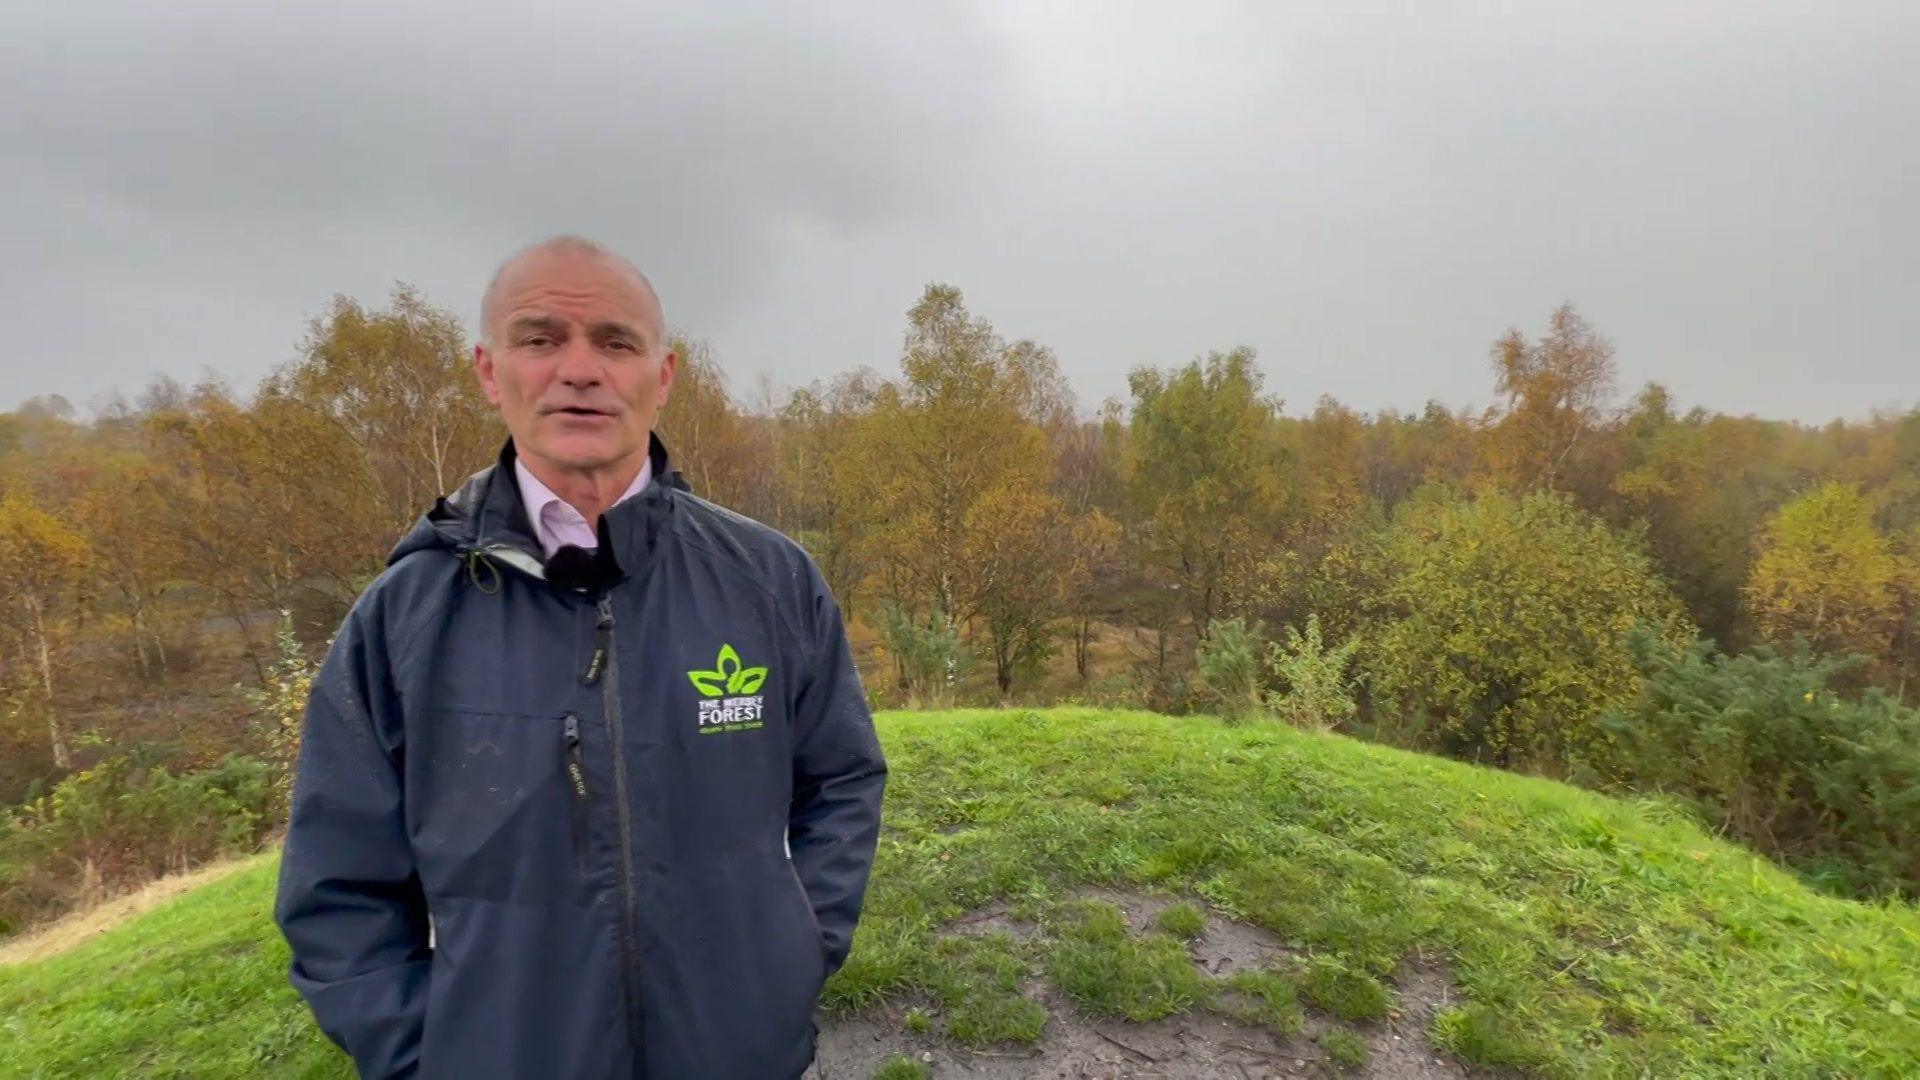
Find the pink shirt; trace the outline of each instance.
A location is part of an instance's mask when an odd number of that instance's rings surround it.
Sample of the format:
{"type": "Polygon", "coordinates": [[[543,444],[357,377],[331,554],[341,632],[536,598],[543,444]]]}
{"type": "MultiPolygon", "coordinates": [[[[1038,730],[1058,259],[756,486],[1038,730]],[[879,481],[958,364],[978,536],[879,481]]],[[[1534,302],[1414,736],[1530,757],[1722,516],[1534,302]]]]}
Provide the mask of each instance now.
{"type": "MultiPolygon", "coordinates": [[[[545,554],[550,558],[561,546],[571,544],[590,551],[597,548],[597,535],[594,525],[587,522],[583,515],[544,484],[516,457],[515,468],[524,507],[545,554]]],[[[634,496],[646,487],[651,475],[650,455],[631,484],[613,505],[617,505],[634,496]]]]}

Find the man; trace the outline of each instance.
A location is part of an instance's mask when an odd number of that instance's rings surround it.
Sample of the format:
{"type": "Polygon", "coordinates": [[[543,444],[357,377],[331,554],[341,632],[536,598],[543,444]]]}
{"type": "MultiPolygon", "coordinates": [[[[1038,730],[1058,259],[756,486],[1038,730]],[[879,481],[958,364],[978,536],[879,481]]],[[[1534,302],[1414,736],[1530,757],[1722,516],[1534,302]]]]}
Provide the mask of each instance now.
{"type": "Polygon", "coordinates": [[[631,264],[587,240],[559,237],[509,258],[485,293],[476,373],[511,434],[498,461],[424,516],[346,618],[310,696],[275,914],[293,950],[291,977],[323,1028],[369,1077],[794,1077],[813,1059],[812,1012],[823,980],[846,959],[875,850],[885,768],[837,606],[810,557],[782,534],[691,495],[652,430],[677,368],[653,288],[631,264]]]}

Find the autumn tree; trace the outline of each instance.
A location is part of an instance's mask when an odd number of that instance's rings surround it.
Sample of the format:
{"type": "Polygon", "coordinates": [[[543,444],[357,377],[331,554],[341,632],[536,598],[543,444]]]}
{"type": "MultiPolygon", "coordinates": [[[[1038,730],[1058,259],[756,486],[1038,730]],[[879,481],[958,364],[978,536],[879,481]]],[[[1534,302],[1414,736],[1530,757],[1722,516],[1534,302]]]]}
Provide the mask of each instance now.
{"type": "MultiPolygon", "coordinates": [[[[880,387],[854,438],[847,466],[858,470],[859,520],[889,595],[950,632],[970,619],[995,591],[978,576],[996,563],[970,544],[970,529],[984,527],[988,520],[977,508],[990,493],[1047,488],[1049,466],[1048,443],[1035,418],[1049,409],[1049,386],[1058,384],[1052,354],[1029,343],[1005,344],[987,320],[971,315],[957,287],[930,284],[909,313],[899,380],[880,387]]],[[[1058,566],[1029,566],[1034,575],[1058,574],[1058,566]]],[[[1000,493],[998,506],[1011,507],[1017,500],[1000,493]]]]}
{"type": "Polygon", "coordinates": [[[169,523],[182,548],[182,577],[202,588],[215,610],[231,618],[241,632],[259,678],[266,680],[271,644],[263,631],[281,610],[307,610],[314,625],[336,624],[348,605],[378,571],[401,530],[386,518],[391,510],[374,474],[366,469],[362,449],[343,434],[338,425],[270,385],[249,407],[215,384],[197,388],[187,409],[158,414],[148,419],[158,458],[169,463],[169,504],[177,511],[169,523]]]}
{"type": "Polygon", "coordinates": [[[385,310],[369,310],[349,296],[336,296],[328,313],[312,322],[299,359],[269,384],[269,392],[293,401],[330,423],[359,450],[358,467],[368,474],[383,523],[393,539],[440,495],[451,493],[467,476],[489,462],[504,435],[472,372],[466,338],[455,315],[426,302],[411,286],[395,286],[385,310]]]}
{"type": "Polygon", "coordinates": [[[863,501],[858,454],[853,452],[856,435],[873,404],[880,378],[864,367],[844,374],[824,385],[819,383],[794,391],[777,412],[774,475],[776,524],[800,540],[815,558],[850,621],[856,616],[861,600],[860,588],[870,566],[859,517],[863,501]]]}
{"type": "Polygon", "coordinates": [[[1858,489],[1849,484],[1828,481],[1785,505],[1766,526],[1746,589],[1750,613],[1762,637],[1778,646],[1791,646],[1795,639],[1803,639],[1817,651],[1835,654],[1861,653],[1879,659],[1887,658],[1900,608],[1904,570],[1888,540],[1874,524],[1871,505],[1858,489]]]}
{"type": "Polygon", "coordinates": [[[1133,399],[1127,468],[1128,489],[1142,527],[1138,539],[1141,555],[1164,576],[1167,587],[1177,590],[1190,625],[1200,636],[1217,615],[1234,614],[1252,594],[1251,584],[1266,552],[1273,547],[1284,506],[1286,465],[1272,430],[1276,404],[1261,395],[1261,381],[1252,350],[1243,348],[1214,354],[1169,372],[1143,367],[1130,376],[1133,399]]]}
{"type": "Polygon", "coordinates": [[[1517,328],[1497,340],[1490,355],[1501,405],[1486,416],[1486,469],[1509,490],[1564,489],[1570,456],[1590,440],[1602,421],[1617,378],[1614,348],[1568,303],[1551,313],[1547,334],[1530,344],[1517,328]]]}
{"type": "Polygon", "coordinates": [[[1676,643],[1691,638],[1692,628],[1670,590],[1654,571],[1637,536],[1616,531],[1573,506],[1566,497],[1542,492],[1519,498],[1492,491],[1472,501],[1409,501],[1369,554],[1371,590],[1361,603],[1366,616],[1361,656],[1374,697],[1376,720],[1387,730],[1433,733],[1433,741],[1453,754],[1499,764],[1562,767],[1599,749],[1606,738],[1595,724],[1603,710],[1636,694],[1639,680],[1626,644],[1628,632],[1641,625],[1676,643]]]}
{"type": "Polygon", "coordinates": [[[116,596],[130,628],[135,668],[142,677],[152,677],[168,665],[165,625],[166,598],[186,568],[178,529],[171,527],[179,509],[171,501],[170,477],[165,468],[137,449],[114,452],[103,452],[85,487],[74,500],[71,514],[95,553],[102,583],[116,596]]]}
{"type": "Polygon", "coordinates": [[[989,489],[968,508],[961,552],[965,610],[984,626],[995,664],[996,683],[1002,696],[1010,692],[1016,675],[1033,673],[1053,652],[1053,628],[1059,620],[1071,528],[1058,500],[1042,487],[1023,480],[989,489]]]}
{"type": "Polygon", "coordinates": [[[18,647],[7,650],[31,665],[38,704],[44,710],[52,759],[57,769],[71,768],[71,751],[55,705],[57,655],[65,626],[78,616],[90,577],[93,556],[84,538],[58,518],[14,493],[0,499],[0,581],[6,582],[9,602],[0,614],[18,647]]]}
{"type": "Polygon", "coordinates": [[[658,427],[661,437],[672,450],[676,468],[682,471],[696,494],[731,508],[744,509],[753,497],[753,488],[765,448],[757,441],[757,430],[734,401],[725,374],[707,343],[677,336],[671,344],[679,359],[669,403],[660,415],[658,427]]]}

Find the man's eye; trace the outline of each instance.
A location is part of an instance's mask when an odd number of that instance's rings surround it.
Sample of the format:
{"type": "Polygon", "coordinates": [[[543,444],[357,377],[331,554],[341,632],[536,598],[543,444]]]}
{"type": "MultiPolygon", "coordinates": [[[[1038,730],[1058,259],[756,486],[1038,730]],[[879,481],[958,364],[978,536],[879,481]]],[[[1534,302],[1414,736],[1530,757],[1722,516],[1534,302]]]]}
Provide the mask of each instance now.
{"type": "Polygon", "coordinates": [[[521,345],[539,347],[551,344],[551,338],[543,335],[529,337],[522,340],[521,345]]]}
{"type": "Polygon", "coordinates": [[[615,339],[608,342],[608,347],[614,349],[620,349],[628,351],[637,351],[636,346],[631,342],[620,339],[615,339]]]}

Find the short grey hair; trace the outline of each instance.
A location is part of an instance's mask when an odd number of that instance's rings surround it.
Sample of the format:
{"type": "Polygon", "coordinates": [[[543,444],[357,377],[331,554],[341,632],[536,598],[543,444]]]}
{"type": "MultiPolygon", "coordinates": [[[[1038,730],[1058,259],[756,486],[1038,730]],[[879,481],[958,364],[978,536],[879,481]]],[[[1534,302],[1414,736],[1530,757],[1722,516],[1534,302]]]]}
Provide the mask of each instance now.
{"type": "Polygon", "coordinates": [[[623,268],[632,273],[647,290],[661,319],[661,325],[655,328],[661,337],[665,335],[664,308],[650,280],[634,263],[605,245],[586,237],[574,234],[560,234],[526,246],[516,251],[501,262],[489,280],[482,299],[479,330],[481,339],[491,344],[491,330],[495,321],[498,288],[503,277],[518,262],[531,255],[545,253],[571,254],[592,257],[623,268]]]}

